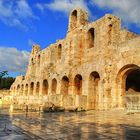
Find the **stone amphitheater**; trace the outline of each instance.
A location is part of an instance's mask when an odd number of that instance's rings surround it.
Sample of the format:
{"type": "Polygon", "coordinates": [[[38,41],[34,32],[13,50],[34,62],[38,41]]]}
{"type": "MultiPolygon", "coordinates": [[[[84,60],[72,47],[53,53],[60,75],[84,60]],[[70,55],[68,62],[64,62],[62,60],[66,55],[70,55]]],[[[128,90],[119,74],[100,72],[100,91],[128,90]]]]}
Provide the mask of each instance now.
{"type": "Polygon", "coordinates": [[[27,69],[25,76],[18,76],[12,85],[10,90],[12,94],[14,104],[22,105],[27,104],[28,106],[33,105],[36,107],[47,103],[51,103],[57,106],[61,106],[65,108],[74,107],[83,108],[87,110],[93,109],[94,110],[104,110],[117,108],[122,110],[126,105],[126,96],[130,94],[139,94],[140,90],[140,36],[126,29],[121,28],[121,19],[111,14],[108,14],[94,22],[88,22],[88,16],[87,12],[77,8],[70,12],[68,29],[65,39],[59,40],[42,50],[39,45],[34,45],[31,52],[27,69]]]}

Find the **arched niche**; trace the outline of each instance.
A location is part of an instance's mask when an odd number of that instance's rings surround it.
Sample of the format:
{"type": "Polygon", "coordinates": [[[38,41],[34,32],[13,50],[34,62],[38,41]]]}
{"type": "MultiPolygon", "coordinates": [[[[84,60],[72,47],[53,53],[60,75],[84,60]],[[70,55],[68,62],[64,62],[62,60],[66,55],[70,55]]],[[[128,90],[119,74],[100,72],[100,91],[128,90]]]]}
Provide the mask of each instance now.
{"type": "Polygon", "coordinates": [[[28,95],[28,84],[26,84],[25,87],[25,95],[28,95]]]}
{"type": "Polygon", "coordinates": [[[34,82],[31,82],[30,87],[30,95],[33,95],[34,87],[34,82]]]}
{"type": "Polygon", "coordinates": [[[92,109],[96,109],[98,105],[99,98],[98,97],[99,93],[99,89],[98,89],[100,77],[98,72],[94,71],[92,72],[91,72],[89,76],[88,89],[88,93],[89,101],[88,99],[89,104],[89,108],[92,109]]]}
{"type": "Polygon", "coordinates": [[[62,53],[62,45],[60,43],[58,46],[58,60],[61,59],[62,53]]]}
{"type": "Polygon", "coordinates": [[[95,39],[95,29],[94,28],[90,28],[88,31],[87,36],[88,34],[88,48],[93,48],[94,47],[95,39]]]}
{"type": "Polygon", "coordinates": [[[45,80],[43,80],[43,88],[42,92],[43,90],[43,95],[48,95],[48,89],[49,85],[48,87],[48,82],[45,78],[45,80]]]}
{"type": "Polygon", "coordinates": [[[54,77],[54,79],[52,79],[52,84],[51,88],[52,94],[56,94],[57,85],[57,81],[54,77]]]}
{"type": "Polygon", "coordinates": [[[75,90],[75,94],[80,95],[82,95],[82,76],[79,74],[77,74],[74,79],[74,84],[75,90]]]}
{"type": "Polygon", "coordinates": [[[69,83],[69,78],[66,76],[64,76],[61,81],[61,94],[68,95],[69,83]]]}
{"type": "Polygon", "coordinates": [[[77,10],[74,10],[71,14],[71,29],[73,29],[77,27],[77,10]]]}

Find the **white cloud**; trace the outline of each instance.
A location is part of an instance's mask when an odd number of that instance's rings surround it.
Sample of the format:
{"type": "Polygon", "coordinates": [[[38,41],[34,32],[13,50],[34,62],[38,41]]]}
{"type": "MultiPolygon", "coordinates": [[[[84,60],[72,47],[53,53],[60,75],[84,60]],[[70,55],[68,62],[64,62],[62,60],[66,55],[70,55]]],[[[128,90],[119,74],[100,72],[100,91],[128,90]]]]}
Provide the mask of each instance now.
{"type": "Polygon", "coordinates": [[[91,13],[87,5],[87,1],[86,3],[85,0],[55,0],[51,3],[47,4],[48,3],[44,4],[38,3],[37,2],[36,7],[42,11],[47,8],[51,10],[56,11],[62,12],[66,14],[70,14],[68,13],[73,9],[79,7],[77,8],[81,8],[87,11],[88,11],[89,15],[91,13]]]}
{"type": "Polygon", "coordinates": [[[0,21],[1,21],[6,24],[6,25],[11,26],[19,27],[24,30],[28,30],[28,26],[27,24],[29,23],[26,23],[32,19],[37,19],[36,15],[35,17],[31,8],[26,0],[20,0],[16,1],[12,0],[0,0],[0,21]]]}
{"type": "Polygon", "coordinates": [[[24,74],[27,67],[29,56],[29,52],[25,51],[20,51],[15,48],[5,47],[0,47],[0,71],[7,70],[9,72],[17,72],[22,73],[24,74]]]}
{"type": "Polygon", "coordinates": [[[35,18],[35,16],[33,14],[32,10],[26,0],[19,0],[18,2],[17,0],[17,5],[15,11],[15,12],[19,17],[24,18],[35,18]]]}
{"type": "Polygon", "coordinates": [[[134,23],[140,26],[140,13],[139,15],[140,11],[139,13],[140,5],[140,0],[92,0],[93,2],[93,4],[95,4],[101,8],[105,8],[109,9],[113,11],[113,15],[114,14],[122,18],[122,20],[126,23],[134,23]]]}

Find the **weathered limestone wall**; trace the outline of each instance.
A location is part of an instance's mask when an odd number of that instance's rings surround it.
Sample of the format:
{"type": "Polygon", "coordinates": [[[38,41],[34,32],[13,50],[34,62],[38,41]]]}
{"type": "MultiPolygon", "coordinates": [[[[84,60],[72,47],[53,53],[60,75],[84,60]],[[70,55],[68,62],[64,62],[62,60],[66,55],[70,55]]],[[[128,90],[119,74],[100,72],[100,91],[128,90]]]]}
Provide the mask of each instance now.
{"type": "Polygon", "coordinates": [[[46,102],[50,102],[58,106],[71,107],[69,106],[81,107],[87,109],[102,109],[119,108],[123,108],[125,103],[124,103],[123,99],[125,95],[124,87],[122,86],[125,82],[124,75],[128,68],[133,69],[132,64],[140,66],[140,57],[138,52],[140,52],[140,37],[136,34],[130,32],[126,30],[121,30],[121,23],[119,18],[109,14],[107,14],[102,18],[92,23],[88,23],[88,14],[80,9],[76,9],[71,12],[69,20],[69,26],[67,34],[65,39],[59,40],[54,44],[52,44],[48,47],[43,50],[40,49],[40,46],[34,45],[30,56],[29,63],[25,77],[21,76],[17,77],[16,80],[11,87],[11,91],[16,101],[20,104],[37,104],[35,105],[45,104],[46,102]],[[121,70],[124,66],[125,71],[121,70]]]}
{"type": "Polygon", "coordinates": [[[12,97],[10,93],[10,90],[0,90],[0,105],[10,105],[12,102],[12,97]]]}

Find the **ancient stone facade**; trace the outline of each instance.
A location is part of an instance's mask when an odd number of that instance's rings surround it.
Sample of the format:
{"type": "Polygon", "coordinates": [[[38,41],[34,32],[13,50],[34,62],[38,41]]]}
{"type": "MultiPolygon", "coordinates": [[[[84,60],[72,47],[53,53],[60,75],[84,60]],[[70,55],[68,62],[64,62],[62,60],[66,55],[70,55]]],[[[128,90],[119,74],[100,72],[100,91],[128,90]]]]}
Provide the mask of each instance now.
{"type": "Polygon", "coordinates": [[[74,9],[71,13],[69,19],[69,25],[67,34],[65,39],[59,40],[49,46],[42,50],[41,50],[39,45],[33,45],[32,51],[30,55],[27,71],[25,76],[18,76],[15,81],[11,87],[11,91],[13,95],[14,100],[20,104],[35,104],[36,106],[50,102],[58,106],[62,106],[66,108],[73,106],[78,107],[82,107],[86,109],[96,109],[98,110],[114,108],[124,108],[125,104],[125,96],[129,90],[134,92],[139,92],[140,90],[138,83],[140,83],[140,37],[136,34],[129,31],[125,29],[121,29],[121,22],[119,18],[110,14],[106,14],[105,16],[98,20],[94,22],[88,23],[88,13],[80,9],[74,9]]]}

